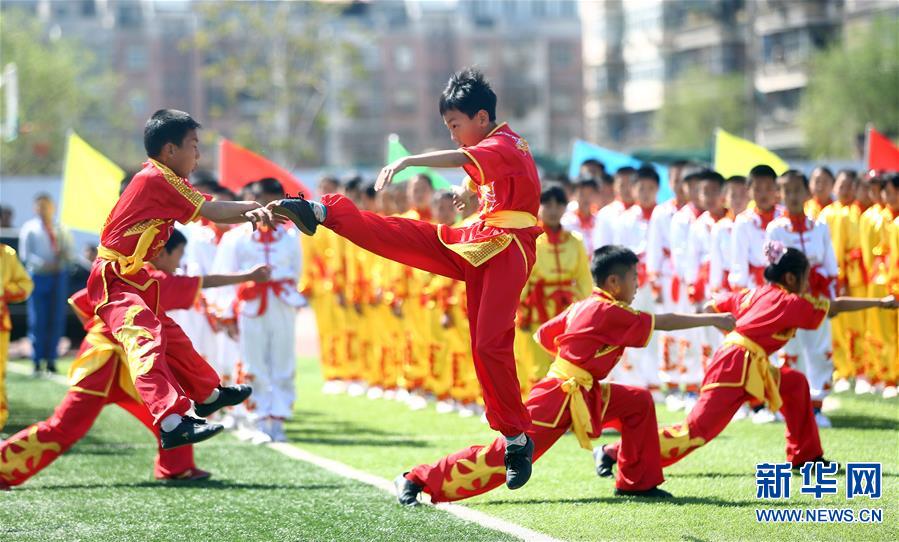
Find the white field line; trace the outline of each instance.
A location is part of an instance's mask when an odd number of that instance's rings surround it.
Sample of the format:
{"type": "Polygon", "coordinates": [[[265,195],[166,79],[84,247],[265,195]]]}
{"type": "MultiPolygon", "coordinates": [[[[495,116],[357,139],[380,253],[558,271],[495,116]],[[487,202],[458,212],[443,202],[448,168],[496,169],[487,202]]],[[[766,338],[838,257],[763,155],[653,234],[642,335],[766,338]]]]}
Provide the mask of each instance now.
{"type": "MultiPolygon", "coordinates": [[[[393,495],[395,490],[392,482],[378,476],[363,472],[343,463],[317,455],[288,443],[268,443],[268,447],[292,459],[308,463],[335,474],[339,476],[367,484],[393,495]]],[[[528,542],[562,542],[550,536],[461,505],[450,503],[439,503],[432,506],[466,521],[507,534],[528,542]]],[[[31,375],[31,368],[18,363],[8,363],[8,371],[22,375],[31,375]]],[[[66,378],[58,374],[43,377],[60,384],[66,385],[66,378]]],[[[430,504],[429,496],[423,492],[422,497],[424,502],[430,504]]]]}

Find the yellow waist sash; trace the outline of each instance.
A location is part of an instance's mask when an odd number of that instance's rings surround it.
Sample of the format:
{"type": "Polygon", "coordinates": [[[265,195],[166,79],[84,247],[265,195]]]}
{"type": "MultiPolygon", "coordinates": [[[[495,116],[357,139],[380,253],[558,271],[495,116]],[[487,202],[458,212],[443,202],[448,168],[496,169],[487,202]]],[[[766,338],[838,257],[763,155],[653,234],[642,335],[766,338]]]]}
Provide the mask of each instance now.
{"type": "Polygon", "coordinates": [[[537,218],[533,215],[527,212],[506,210],[499,210],[491,213],[484,218],[485,224],[492,227],[511,229],[522,229],[537,226],[537,218]]]}
{"type": "MultiPolygon", "coordinates": [[[[762,347],[750,339],[732,330],[725,338],[724,345],[734,345],[743,348],[746,352],[746,364],[743,370],[742,387],[750,394],[759,400],[766,401],[771,411],[778,411],[782,405],[782,399],[779,392],[779,371],[770,365],[767,354],[762,347]]],[[[713,384],[702,388],[718,387],[713,384]]]]}
{"type": "MultiPolygon", "coordinates": [[[[160,231],[158,226],[165,221],[154,219],[144,224],[140,224],[133,228],[135,231],[142,230],[136,246],[132,255],[127,256],[115,250],[102,246],[98,246],[98,257],[101,259],[118,263],[119,267],[120,273],[124,275],[131,275],[135,274],[143,268],[144,263],[144,259],[152,243],[156,236],[160,231]]],[[[127,231],[125,235],[130,235],[127,231]]]]}
{"type": "Polygon", "coordinates": [[[557,357],[548,370],[548,377],[564,380],[561,386],[562,390],[568,394],[568,404],[572,420],[571,427],[581,447],[588,450],[593,450],[588,434],[592,427],[591,414],[583,395],[581,389],[588,391],[592,389],[594,382],[593,376],[587,371],[560,357],[557,357]]]}

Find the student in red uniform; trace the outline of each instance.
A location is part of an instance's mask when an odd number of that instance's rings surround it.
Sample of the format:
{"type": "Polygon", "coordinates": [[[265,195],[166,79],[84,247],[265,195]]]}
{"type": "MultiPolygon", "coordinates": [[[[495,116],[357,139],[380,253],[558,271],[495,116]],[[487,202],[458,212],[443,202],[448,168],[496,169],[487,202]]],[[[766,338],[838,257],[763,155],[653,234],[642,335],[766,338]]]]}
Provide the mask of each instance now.
{"type": "Polygon", "coordinates": [[[538,173],[526,141],[504,124],[496,123],[496,96],[481,73],[469,68],[452,76],[440,99],[439,109],[454,141],[461,148],[405,157],[383,168],[375,186],[379,190],[390,184],[395,174],[411,166],[462,167],[470,179],[454,192],[458,203],[468,190],[479,194],[479,219],[466,226],[454,227],[397,217],[384,217],[357,209],[348,198],[338,195],[325,195],[320,204],[299,198],[282,200],[271,207],[275,213],[291,218],[304,233],[312,234],[319,223],[368,251],[406,265],[465,282],[471,343],[477,376],[482,388],[488,423],[505,437],[507,487],[515,490],[529,480],[534,444],[526,435],[531,420],[522,402],[513,351],[515,317],[521,293],[535,260],[535,240],[543,232],[537,225],[540,190],[538,173]]]}
{"type": "MultiPolygon", "coordinates": [[[[87,434],[97,417],[107,405],[116,404],[134,416],[158,437],[158,429],[134,387],[124,351],[116,342],[106,325],[94,316],[87,290],[83,289],[69,299],[70,305],[81,320],[87,333],[68,375],[69,390],[50,418],[27,427],[0,444],[0,490],[20,485],[45,468],[87,434]]],[[[186,238],[176,230],[172,234],[163,250],[152,263],[151,275],[159,281],[159,304],[162,311],[190,308],[198,297],[201,289],[268,279],[268,267],[260,266],[247,273],[230,275],[182,276],[173,274],[184,252],[186,238]]],[[[211,473],[195,467],[192,445],[169,450],[163,449],[161,443],[155,462],[154,475],[158,480],[199,480],[209,478],[211,473]]],[[[167,341],[189,341],[180,329],[168,328],[167,341]]],[[[164,312],[160,316],[163,322],[171,322],[164,312]]]]}
{"type": "Polygon", "coordinates": [[[222,426],[186,415],[192,401],[197,404],[208,403],[219,407],[240,403],[250,394],[227,388],[208,387],[209,396],[187,394],[178,383],[170,367],[173,360],[192,359],[198,357],[189,341],[169,341],[166,335],[179,326],[164,326],[161,320],[160,285],[150,274],[144,264],[159,254],[172,231],[175,222],[187,223],[201,217],[220,223],[263,222],[271,226],[274,222],[271,211],[254,202],[209,201],[186,180],[199,160],[198,123],[186,113],[174,110],[159,110],[147,121],[144,132],[144,143],[149,159],[131,181],[108,216],[101,235],[101,243],[87,283],[89,297],[99,319],[108,326],[115,340],[122,345],[137,392],[160,428],[160,438],[164,449],[198,442],[213,436],[222,430],[222,426]]]}
{"type": "MultiPolygon", "coordinates": [[[[638,288],[638,256],[625,247],[609,245],[596,250],[590,267],[596,287],[591,297],[575,303],[540,327],[534,338],[556,358],[547,376],[533,387],[526,404],[533,421],[527,433],[535,445],[536,460],[571,428],[583,448],[590,450],[590,439],[598,436],[604,426],[614,426],[621,431],[623,444],[620,455],[621,464],[614,494],[622,496],[670,497],[669,493],[658,488],[663,481],[658,445],[656,416],[651,394],[647,389],[603,382],[628,347],[645,347],[654,330],[670,330],[713,325],[732,330],[734,319],[730,314],[654,314],[635,310],[629,306],[638,288]]],[[[433,502],[453,501],[484,493],[499,486],[504,478],[505,468],[502,461],[503,439],[498,439],[489,446],[471,446],[429,465],[420,465],[395,480],[398,500],[402,505],[415,506],[421,491],[429,493],[433,502]]]]}
{"type": "MultiPolygon", "coordinates": [[[[786,422],[787,458],[796,468],[809,461],[821,461],[823,454],[807,381],[802,373],[785,366],[778,370],[769,366],[768,357],[785,345],[798,329],[814,329],[821,325],[825,318],[843,312],[875,307],[897,308],[896,299],[891,296],[880,299],[840,297],[831,302],[824,298],[813,298],[804,293],[808,290],[809,261],[802,252],[772,240],[765,245],[765,255],[769,264],[764,272],[767,284],[756,289],[718,295],[710,305],[709,310],[735,314],[737,327],[726,338],[722,347],[718,349],[705,375],[699,400],[689,414],[685,423],[661,428],[659,434],[662,465],[671,465],[710,441],[724,429],[744,402],[751,400],[765,401],[770,409],[781,412],[786,422]]],[[[613,463],[622,459],[623,441],[604,447],[595,462],[599,476],[611,476],[613,463]]]]}

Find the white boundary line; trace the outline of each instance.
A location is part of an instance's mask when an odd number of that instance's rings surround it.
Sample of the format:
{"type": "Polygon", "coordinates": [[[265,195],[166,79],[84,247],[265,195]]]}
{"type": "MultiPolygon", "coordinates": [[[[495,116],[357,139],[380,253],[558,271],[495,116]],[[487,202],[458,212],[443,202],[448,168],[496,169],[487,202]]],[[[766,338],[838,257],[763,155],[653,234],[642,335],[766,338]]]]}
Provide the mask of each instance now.
{"type": "MultiPolygon", "coordinates": [[[[342,477],[367,484],[393,495],[395,491],[392,481],[361,471],[343,463],[314,454],[289,443],[268,443],[267,447],[292,459],[305,462],[342,477]]],[[[528,542],[562,542],[550,536],[461,505],[450,503],[439,503],[432,506],[466,521],[507,534],[528,542]]],[[[8,371],[21,375],[31,375],[31,370],[16,363],[7,363],[8,371]]],[[[67,380],[60,373],[47,378],[53,382],[65,385],[67,380]]],[[[422,496],[425,503],[431,503],[428,495],[423,492],[422,496]]]]}

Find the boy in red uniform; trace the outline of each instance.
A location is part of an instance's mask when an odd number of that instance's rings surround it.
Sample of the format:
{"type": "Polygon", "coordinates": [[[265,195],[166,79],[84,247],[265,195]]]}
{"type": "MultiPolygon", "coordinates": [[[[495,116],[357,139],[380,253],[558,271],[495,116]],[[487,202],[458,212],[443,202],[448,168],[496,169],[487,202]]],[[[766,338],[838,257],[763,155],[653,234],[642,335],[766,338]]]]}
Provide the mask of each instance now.
{"type": "Polygon", "coordinates": [[[461,148],[405,157],[383,168],[375,186],[379,190],[390,184],[395,174],[410,166],[462,167],[469,176],[464,188],[455,189],[457,208],[466,190],[479,193],[480,218],[467,226],[455,227],[396,217],[384,217],[357,209],[347,197],[326,194],[320,203],[296,199],[281,200],[271,207],[275,213],[291,218],[304,233],[312,234],[319,223],[370,252],[412,267],[465,282],[472,352],[490,426],[505,436],[506,482],[510,490],[520,487],[529,480],[534,444],[526,435],[531,421],[521,399],[513,351],[516,309],[535,259],[535,239],[543,232],[537,225],[540,190],[538,173],[526,141],[504,124],[496,123],[496,96],[481,73],[469,68],[452,76],[440,99],[439,108],[453,140],[461,148]]]}
{"type": "MultiPolygon", "coordinates": [[[[725,339],[723,346],[717,350],[704,378],[698,402],[690,412],[685,423],[662,428],[658,432],[663,466],[671,465],[710,441],[723,430],[743,403],[750,400],[765,401],[770,409],[782,412],[786,424],[787,458],[796,469],[808,461],[823,461],[823,454],[807,381],[803,374],[785,365],[778,370],[769,366],[768,357],[786,344],[798,329],[814,329],[821,325],[825,318],[843,312],[875,307],[897,308],[896,300],[891,296],[879,299],[840,297],[831,302],[824,298],[814,298],[805,294],[808,289],[809,261],[802,252],[773,240],[765,245],[765,254],[769,264],[764,273],[768,284],[756,289],[718,295],[708,308],[716,312],[733,313],[736,317],[736,327],[725,339]]],[[[622,459],[626,444],[622,441],[602,448],[596,459],[597,475],[611,476],[613,463],[622,459]]]]}
{"type": "MultiPolygon", "coordinates": [[[[135,388],[160,429],[160,438],[163,449],[199,442],[213,436],[222,430],[222,426],[185,415],[193,401],[198,404],[206,403],[217,408],[242,402],[252,390],[210,387],[208,396],[186,394],[169,367],[184,360],[202,359],[188,341],[167,340],[167,335],[180,328],[175,324],[163,325],[159,301],[160,286],[145,267],[145,262],[157,256],[172,232],[175,221],[187,223],[201,217],[220,223],[261,222],[273,225],[272,213],[255,202],[210,201],[192,187],[186,178],[196,166],[199,158],[197,129],[201,126],[186,113],[174,110],[159,110],[147,121],[144,132],[144,143],[149,159],[129,184],[110,213],[101,234],[101,243],[87,283],[88,295],[99,319],[108,326],[114,338],[123,347],[135,388]]],[[[182,378],[182,385],[191,382],[182,378]]],[[[204,363],[209,372],[215,372],[204,363]]]]}
{"type": "MultiPolygon", "coordinates": [[[[656,487],[664,481],[659,457],[656,416],[651,393],[646,389],[603,382],[628,347],[645,347],[655,329],[670,330],[706,326],[733,327],[733,316],[720,314],[653,314],[635,310],[629,307],[638,287],[638,257],[626,247],[607,245],[594,252],[591,269],[596,288],[589,298],[575,303],[540,327],[534,338],[555,357],[547,377],[534,386],[526,403],[532,419],[528,434],[535,444],[535,459],[540,458],[570,427],[583,448],[590,450],[590,438],[596,438],[606,425],[620,428],[624,443],[615,494],[654,497],[670,497],[669,493],[656,487]]],[[[505,471],[501,458],[504,442],[499,438],[490,446],[473,446],[448,456],[431,465],[420,465],[395,480],[399,503],[410,506],[417,505],[419,492],[426,491],[434,502],[459,500],[486,492],[500,485],[505,471]]]]}
{"type": "MultiPolygon", "coordinates": [[[[159,434],[152,417],[135,390],[122,346],[116,343],[107,326],[94,316],[87,291],[83,289],[69,298],[69,303],[82,321],[87,334],[68,374],[69,390],[50,418],[27,427],[0,444],[0,491],[23,483],[42,470],[64,453],[87,433],[105,406],[116,403],[143,423],[158,438],[159,434]]],[[[162,311],[190,308],[198,297],[201,289],[236,284],[247,281],[265,281],[268,276],[268,267],[260,266],[246,273],[232,275],[182,276],[172,274],[183,256],[186,238],[175,229],[162,252],[153,260],[150,275],[159,282],[159,303],[162,311]]],[[[154,470],[155,478],[162,480],[198,480],[208,478],[211,474],[195,467],[192,446],[185,446],[170,450],[163,449],[160,444],[154,470]]],[[[184,343],[189,340],[180,329],[169,325],[166,329],[166,340],[184,343]]],[[[159,316],[165,324],[172,321],[164,312],[159,316]]]]}

